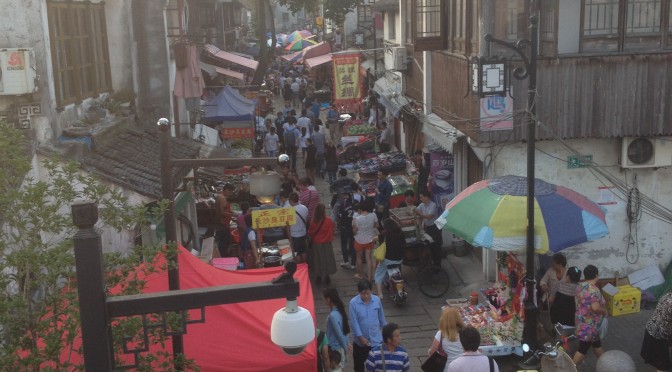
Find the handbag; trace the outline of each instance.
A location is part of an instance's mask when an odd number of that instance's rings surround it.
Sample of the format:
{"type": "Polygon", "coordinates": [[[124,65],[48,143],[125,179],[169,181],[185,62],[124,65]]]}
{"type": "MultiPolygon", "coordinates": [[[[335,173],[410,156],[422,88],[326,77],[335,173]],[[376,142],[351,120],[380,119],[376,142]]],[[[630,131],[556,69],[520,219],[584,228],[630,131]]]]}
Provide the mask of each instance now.
{"type": "Polygon", "coordinates": [[[377,261],[381,262],[385,260],[386,250],[386,243],[384,242],[375,248],[373,253],[374,257],[377,261]]]}
{"type": "Polygon", "coordinates": [[[426,372],[442,372],[446,366],[447,360],[447,356],[444,351],[442,347],[442,343],[443,339],[439,343],[439,349],[434,352],[421,366],[421,369],[426,372]]]}

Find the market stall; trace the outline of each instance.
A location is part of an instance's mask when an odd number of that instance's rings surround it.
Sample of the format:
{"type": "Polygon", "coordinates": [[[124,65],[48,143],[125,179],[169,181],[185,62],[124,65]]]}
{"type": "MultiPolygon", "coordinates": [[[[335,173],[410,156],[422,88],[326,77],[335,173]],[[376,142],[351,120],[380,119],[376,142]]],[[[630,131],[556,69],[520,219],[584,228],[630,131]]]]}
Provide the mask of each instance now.
{"type": "Polygon", "coordinates": [[[357,173],[355,179],[358,183],[363,193],[368,197],[374,197],[376,193],[376,188],[378,180],[376,175],[380,171],[388,171],[390,174],[389,179],[393,187],[393,190],[390,201],[390,208],[396,208],[403,200],[405,191],[413,189],[417,180],[412,169],[408,167],[412,164],[408,159],[405,154],[398,152],[390,152],[376,155],[360,161],[351,165],[344,166],[345,168],[357,173]]]}
{"type": "Polygon", "coordinates": [[[508,252],[498,252],[498,282],[490,288],[483,288],[476,292],[472,293],[470,299],[457,299],[447,300],[447,306],[458,307],[465,325],[470,325],[478,329],[481,336],[481,345],[480,350],[485,354],[491,356],[506,355],[514,353],[522,354],[522,339],[524,324],[524,309],[525,289],[521,281],[524,277],[525,269],[514,253],[508,252]]]}

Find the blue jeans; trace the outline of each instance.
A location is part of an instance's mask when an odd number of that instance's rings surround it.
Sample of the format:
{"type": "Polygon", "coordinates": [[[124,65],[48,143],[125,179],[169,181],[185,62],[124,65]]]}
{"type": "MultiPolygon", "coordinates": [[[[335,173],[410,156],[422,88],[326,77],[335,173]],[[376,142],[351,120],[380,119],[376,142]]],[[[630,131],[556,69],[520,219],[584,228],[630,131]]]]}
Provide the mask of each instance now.
{"type": "Polygon", "coordinates": [[[266,152],[268,157],[274,157],[276,156],[276,152],[278,151],[274,150],[267,150],[266,152]]]}
{"type": "Polygon", "coordinates": [[[344,262],[349,262],[354,266],[356,262],[356,252],[354,246],[354,235],[352,229],[346,228],[341,227],[340,232],[340,240],[343,259],[344,262]]]}
{"type": "Polygon", "coordinates": [[[328,178],[329,183],[332,183],[336,181],[336,171],[334,170],[329,170],[328,172],[327,170],[328,178]]]}

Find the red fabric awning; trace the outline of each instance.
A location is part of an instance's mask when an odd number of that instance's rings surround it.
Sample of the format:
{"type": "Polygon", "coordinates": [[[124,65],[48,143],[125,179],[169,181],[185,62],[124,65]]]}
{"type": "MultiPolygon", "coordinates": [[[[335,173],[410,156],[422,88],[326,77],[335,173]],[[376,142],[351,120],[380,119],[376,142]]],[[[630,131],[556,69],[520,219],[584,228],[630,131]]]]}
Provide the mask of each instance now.
{"type": "MultiPolygon", "coordinates": [[[[316,340],[306,347],[304,352],[296,356],[288,356],[270,340],[270,326],[275,311],[285,306],[286,299],[276,299],[205,307],[205,323],[189,324],[183,337],[185,356],[192,358],[203,372],[228,371],[283,372],[310,371],[315,369],[317,354],[316,340]]],[[[178,258],[181,289],[186,289],[270,281],[286,270],[282,267],[234,271],[222,270],[203,262],[184,248],[180,248],[178,258]]],[[[143,293],[150,293],[168,290],[167,270],[159,269],[166,265],[165,259],[159,259],[154,265],[159,271],[147,274],[143,271],[142,264],[138,269],[138,278],[147,282],[143,293]]],[[[300,295],[297,299],[298,305],[308,310],[315,320],[314,299],[306,264],[299,264],[294,277],[300,284],[300,295]]],[[[76,364],[82,362],[82,355],[64,347],[62,358],[76,364]]],[[[81,345],[82,340],[80,333],[73,341],[73,350],[81,345]]],[[[200,310],[189,312],[191,319],[200,319],[200,310]]],[[[132,356],[127,354],[121,362],[127,364],[132,362],[132,356]]],[[[169,337],[164,348],[170,352],[173,348],[169,337]]],[[[157,351],[158,345],[150,345],[150,351],[157,351]]],[[[114,294],[118,290],[114,288],[110,291],[114,294]]]]}
{"type": "Polygon", "coordinates": [[[291,61],[296,57],[300,56],[303,52],[304,51],[293,52],[295,53],[286,54],[281,56],[282,59],[287,61],[291,61]]]}
{"type": "Polygon", "coordinates": [[[215,46],[207,44],[204,49],[214,57],[228,62],[234,63],[253,70],[257,69],[259,62],[254,60],[246,58],[238,55],[221,50],[215,46]]]}
{"type": "Polygon", "coordinates": [[[331,54],[328,54],[316,57],[305,60],[305,63],[308,68],[312,68],[328,63],[332,61],[332,57],[331,54]]]}
{"type": "Polygon", "coordinates": [[[325,42],[321,42],[313,46],[308,47],[304,49],[303,53],[303,57],[304,61],[308,59],[314,58],[320,56],[331,53],[331,48],[329,43],[325,42]]]}
{"type": "Polygon", "coordinates": [[[215,69],[217,73],[232,77],[242,81],[244,81],[244,74],[239,72],[228,69],[215,66],[215,69]]]}

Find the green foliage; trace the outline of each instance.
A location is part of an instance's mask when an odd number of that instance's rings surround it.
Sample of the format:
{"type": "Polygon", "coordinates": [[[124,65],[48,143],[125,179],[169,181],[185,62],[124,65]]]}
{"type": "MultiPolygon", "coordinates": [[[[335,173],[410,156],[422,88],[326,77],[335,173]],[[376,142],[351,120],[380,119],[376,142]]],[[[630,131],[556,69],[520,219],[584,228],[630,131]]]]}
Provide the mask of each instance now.
{"type": "Polygon", "coordinates": [[[355,9],[359,5],[363,4],[363,0],[330,0],[324,2],[324,14],[325,18],[330,19],[337,25],[341,25],[344,23],[346,15],[355,9]]]}
{"type": "MultiPolygon", "coordinates": [[[[81,347],[75,342],[80,330],[78,301],[72,236],[75,232],[70,215],[70,206],[74,201],[91,200],[99,205],[99,227],[113,228],[119,231],[132,231],[138,226],[148,226],[147,219],[156,219],[163,211],[167,203],[159,203],[159,207],[148,212],[144,206],[131,206],[123,194],[82,173],[77,163],[46,160],[39,171],[44,173],[40,180],[25,175],[30,168],[30,160],[25,155],[21,132],[10,126],[0,124],[3,134],[0,138],[0,210],[3,214],[0,232],[0,260],[3,268],[0,273],[0,364],[4,370],[39,371],[83,370],[81,363],[72,363],[68,355],[81,354],[81,347]]],[[[151,260],[156,259],[160,247],[135,247],[128,252],[105,254],[106,287],[120,294],[135,294],[141,292],[145,284],[142,276],[154,270],[151,260]]],[[[138,324],[130,319],[121,319],[114,322],[119,325],[114,334],[138,334],[138,324]]],[[[169,353],[156,353],[145,357],[147,362],[173,364],[169,353]]],[[[158,333],[151,342],[162,343],[166,336],[158,333]]],[[[122,344],[115,342],[115,351],[119,357],[122,344]]],[[[193,361],[183,360],[184,366],[193,366],[193,361]]],[[[168,252],[175,252],[177,248],[173,245],[168,252]]]]}
{"type": "Polygon", "coordinates": [[[306,12],[316,11],[319,7],[319,0],[279,0],[278,3],[283,6],[287,6],[288,9],[294,14],[298,13],[305,9],[306,12]]]}

